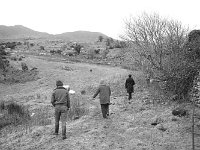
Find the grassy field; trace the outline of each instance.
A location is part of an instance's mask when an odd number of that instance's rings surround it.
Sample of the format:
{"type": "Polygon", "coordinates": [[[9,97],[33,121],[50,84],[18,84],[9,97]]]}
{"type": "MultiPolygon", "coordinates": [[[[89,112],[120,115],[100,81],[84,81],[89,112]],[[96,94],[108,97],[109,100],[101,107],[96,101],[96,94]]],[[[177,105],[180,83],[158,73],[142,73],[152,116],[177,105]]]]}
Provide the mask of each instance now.
{"type": "MultiPolygon", "coordinates": [[[[54,59],[47,57],[28,56],[23,61],[31,68],[35,67],[38,68],[38,79],[28,82],[9,85],[0,84],[0,89],[1,93],[0,97],[1,101],[8,102],[14,102],[27,108],[29,113],[28,122],[17,125],[14,124],[3,127],[0,131],[0,149],[11,150],[38,150],[45,149],[52,150],[57,149],[84,150],[115,150],[119,149],[132,150],[191,150],[191,140],[190,119],[188,116],[183,118],[175,117],[170,113],[174,105],[153,105],[151,97],[146,86],[145,81],[141,72],[128,70],[117,67],[105,66],[94,64],[75,62],[71,62],[58,58],[54,59]],[[72,107],[67,123],[67,139],[63,141],[60,135],[57,137],[52,134],[54,130],[54,110],[50,103],[50,99],[52,91],[55,87],[55,81],[59,79],[66,85],[70,85],[71,89],[76,91],[76,95],[71,95],[72,107]],[[92,101],[91,99],[101,79],[105,79],[111,87],[112,92],[110,110],[110,119],[102,119],[98,97],[92,101]],[[135,92],[130,105],[128,102],[126,92],[124,88],[124,82],[130,72],[136,82],[135,92]],[[150,124],[159,120],[159,125],[155,126],[150,124]]],[[[20,67],[20,64],[14,63],[15,67],[20,67]]],[[[8,114],[8,116],[13,116],[8,114]]]]}

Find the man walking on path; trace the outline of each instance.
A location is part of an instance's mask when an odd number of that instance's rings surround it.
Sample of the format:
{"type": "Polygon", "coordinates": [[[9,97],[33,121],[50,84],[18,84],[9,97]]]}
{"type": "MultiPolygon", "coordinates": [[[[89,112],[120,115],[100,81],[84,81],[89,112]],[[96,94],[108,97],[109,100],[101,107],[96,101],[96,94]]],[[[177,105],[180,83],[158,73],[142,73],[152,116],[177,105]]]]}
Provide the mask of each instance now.
{"type": "Polygon", "coordinates": [[[103,116],[103,118],[108,118],[109,114],[109,108],[110,102],[111,90],[109,86],[107,85],[106,84],[104,80],[102,80],[101,79],[100,84],[96,92],[93,97],[94,98],[99,94],[100,101],[102,114],[103,116]]]}
{"type": "Polygon", "coordinates": [[[66,124],[67,114],[70,107],[70,99],[68,90],[63,87],[63,83],[60,81],[56,81],[56,86],[58,86],[54,90],[52,94],[51,101],[52,104],[55,108],[55,131],[54,135],[58,135],[59,127],[59,122],[61,118],[62,124],[62,138],[65,139],[66,139],[66,124]]]}
{"type": "MultiPolygon", "coordinates": [[[[129,76],[126,80],[125,84],[125,88],[126,88],[128,94],[129,94],[128,98],[129,100],[132,99],[132,93],[134,92],[134,88],[135,82],[132,77],[130,73],[129,76]]],[[[129,103],[130,103],[130,102],[129,101],[129,103]]]]}

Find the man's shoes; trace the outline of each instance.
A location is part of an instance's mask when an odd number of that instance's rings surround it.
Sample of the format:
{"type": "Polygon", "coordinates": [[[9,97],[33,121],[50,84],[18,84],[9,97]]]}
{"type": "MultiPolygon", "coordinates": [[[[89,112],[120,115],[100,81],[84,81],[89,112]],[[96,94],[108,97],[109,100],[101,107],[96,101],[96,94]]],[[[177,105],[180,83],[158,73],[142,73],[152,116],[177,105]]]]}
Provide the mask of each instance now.
{"type": "Polygon", "coordinates": [[[62,139],[65,140],[66,138],[66,136],[63,136],[62,139]]]}
{"type": "Polygon", "coordinates": [[[102,117],[105,119],[109,119],[109,116],[105,116],[107,117],[102,117]]]}

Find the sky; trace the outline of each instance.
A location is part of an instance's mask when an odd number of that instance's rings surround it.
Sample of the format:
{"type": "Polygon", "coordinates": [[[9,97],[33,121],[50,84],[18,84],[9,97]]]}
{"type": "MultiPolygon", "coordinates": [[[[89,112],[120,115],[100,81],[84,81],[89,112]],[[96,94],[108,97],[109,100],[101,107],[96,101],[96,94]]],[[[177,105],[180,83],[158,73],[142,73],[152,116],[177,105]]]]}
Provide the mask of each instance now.
{"type": "Polygon", "coordinates": [[[124,20],[131,17],[140,16],[144,12],[149,13],[147,14],[157,13],[161,16],[180,21],[185,25],[187,25],[192,29],[200,29],[200,0],[0,0],[0,25],[12,26],[15,25],[22,25],[26,27],[30,28],[36,31],[45,32],[52,34],[58,34],[66,32],[71,32],[81,30],[85,31],[100,32],[109,36],[113,38],[118,38],[124,31],[124,20]]]}

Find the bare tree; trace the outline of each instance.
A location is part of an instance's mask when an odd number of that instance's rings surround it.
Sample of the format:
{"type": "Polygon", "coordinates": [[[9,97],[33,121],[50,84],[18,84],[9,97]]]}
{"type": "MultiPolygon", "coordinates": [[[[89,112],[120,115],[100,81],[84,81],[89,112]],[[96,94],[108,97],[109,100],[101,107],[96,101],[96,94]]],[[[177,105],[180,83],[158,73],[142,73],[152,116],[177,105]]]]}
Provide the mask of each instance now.
{"type": "Polygon", "coordinates": [[[186,35],[189,28],[184,28],[180,22],[173,20],[166,19],[161,17],[157,14],[148,15],[147,13],[143,13],[141,16],[133,18],[134,17],[130,17],[130,19],[125,20],[125,34],[121,37],[125,40],[131,43],[131,45],[135,47],[132,50],[136,53],[138,57],[137,61],[142,61],[140,65],[143,65],[144,71],[151,72],[155,75],[156,72],[159,77],[164,76],[171,76],[172,70],[177,69],[181,63],[180,59],[183,60],[184,51],[182,47],[186,39],[186,35]]]}

